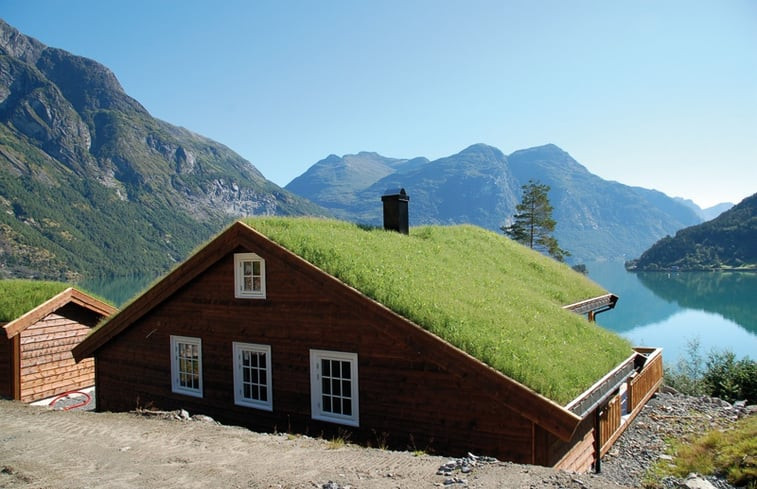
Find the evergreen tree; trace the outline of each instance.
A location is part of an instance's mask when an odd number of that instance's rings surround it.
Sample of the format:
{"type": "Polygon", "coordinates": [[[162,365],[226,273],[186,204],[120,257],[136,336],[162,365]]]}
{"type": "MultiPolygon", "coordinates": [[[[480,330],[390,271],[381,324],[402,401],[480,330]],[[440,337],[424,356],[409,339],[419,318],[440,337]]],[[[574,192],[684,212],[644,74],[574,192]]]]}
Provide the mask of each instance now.
{"type": "Polygon", "coordinates": [[[561,262],[571,253],[560,248],[557,239],[552,236],[556,223],[552,216],[553,208],[548,199],[549,186],[531,180],[526,184],[522,186],[523,194],[521,203],[516,206],[517,214],[513,217],[514,221],[511,225],[500,228],[510,238],[532,248],[549,255],[561,262]]]}

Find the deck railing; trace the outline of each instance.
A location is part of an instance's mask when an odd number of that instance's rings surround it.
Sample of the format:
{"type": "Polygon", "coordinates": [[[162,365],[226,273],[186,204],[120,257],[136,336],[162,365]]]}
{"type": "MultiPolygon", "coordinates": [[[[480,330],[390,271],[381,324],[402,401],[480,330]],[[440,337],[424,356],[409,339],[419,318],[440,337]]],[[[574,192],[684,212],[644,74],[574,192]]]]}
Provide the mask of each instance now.
{"type": "MultiPolygon", "coordinates": [[[[659,386],[663,378],[663,367],[662,356],[659,350],[650,350],[650,355],[641,371],[629,380],[628,387],[628,408],[629,412],[634,412],[638,406],[644,402],[659,386]]],[[[640,353],[645,353],[645,351],[640,351],[637,349],[640,353]]]]}

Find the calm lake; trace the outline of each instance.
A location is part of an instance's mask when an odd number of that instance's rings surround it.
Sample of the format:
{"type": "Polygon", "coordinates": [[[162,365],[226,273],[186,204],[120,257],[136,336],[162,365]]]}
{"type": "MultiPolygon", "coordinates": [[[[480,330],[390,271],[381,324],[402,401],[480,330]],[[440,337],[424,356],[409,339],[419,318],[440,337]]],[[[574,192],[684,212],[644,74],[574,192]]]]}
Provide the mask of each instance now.
{"type": "Polygon", "coordinates": [[[739,359],[747,356],[757,360],[757,272],[627,272],[621,262],[587,263],[590,278],[620,297],[615,309],[598,315],[596,320],[599,324],[628,338],[634,345],[662,347],[666,365],[674,365],[681,356],[688,354],[688,345],[693,341],[699,341],[699,352],[704,358],[713,350],[720,351],[731,350],[739,359]]]}
{"type": "MultiPolygon", "coordinates": [[[[674,365],[680,356],[687,354],[689,342],[695,340],[700,343],[699,353],[705,357],[713,349],[718,351],[731,350],[739,359],[747,356],[757,360],[757,272],[680,272],[676,273],[656,272],[628,273],[620,262],[587,263],[590,278],[620,298],[615,309],[598,315],[596,320],[599,324],[628,338],[633,345],[662,347],[666,365],[674,365]]],[[[110,300],[120,307],[158,277],[137,276],[91,280],[80,284],[85,288],[110,300]]]]}

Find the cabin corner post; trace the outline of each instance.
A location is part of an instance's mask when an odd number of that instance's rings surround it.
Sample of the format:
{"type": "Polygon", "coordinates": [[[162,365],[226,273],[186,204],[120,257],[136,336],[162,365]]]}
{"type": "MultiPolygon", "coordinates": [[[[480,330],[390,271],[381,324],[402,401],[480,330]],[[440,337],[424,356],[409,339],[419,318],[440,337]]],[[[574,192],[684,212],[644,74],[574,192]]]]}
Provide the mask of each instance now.
{"type": "Polygon", "coordinates": [[[11,340],[11,382],[12,398],[15,400],[21,400],[21,349],[20,334],[16,334],[11,340]]]}

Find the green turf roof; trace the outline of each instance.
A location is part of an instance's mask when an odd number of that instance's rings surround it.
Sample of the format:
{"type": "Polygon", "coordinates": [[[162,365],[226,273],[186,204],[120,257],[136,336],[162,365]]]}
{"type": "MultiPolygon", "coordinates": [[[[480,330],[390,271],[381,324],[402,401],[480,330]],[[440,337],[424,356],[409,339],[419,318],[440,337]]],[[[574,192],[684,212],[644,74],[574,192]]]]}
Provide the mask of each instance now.
{"type": "Polygon", "coordinates": [[[14,320],[33,309],[70,287],[69,284],[57,282],[14,279],[8,280],[0,280],[0,322],[9,322],[14,320]]]}
{"type": "Polygon", "coordinates": [[[507,375],[561,404],[567,403],[593,384],[632,353],[630,344],[620,337],[560,307],[606,293],[601,287],[568,267],[492,232],[470,225],[413,227],[409,236],[377,229],[366,229],[347,222],[307,218],[249,218],[243,222],[325,271],[507,375]]]}

